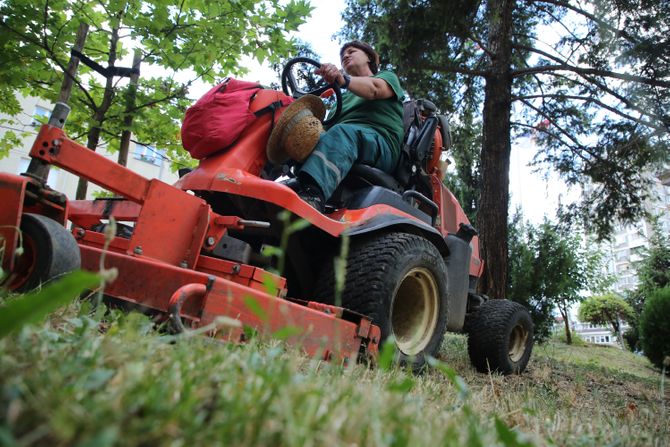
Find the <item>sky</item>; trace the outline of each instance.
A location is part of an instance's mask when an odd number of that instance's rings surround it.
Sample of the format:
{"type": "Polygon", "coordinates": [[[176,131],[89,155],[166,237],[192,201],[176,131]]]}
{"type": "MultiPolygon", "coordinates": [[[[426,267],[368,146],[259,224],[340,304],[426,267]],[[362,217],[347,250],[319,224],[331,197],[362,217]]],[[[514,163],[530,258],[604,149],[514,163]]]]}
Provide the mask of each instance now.
{"type": "MultiPolygon", "coordinates": [[[[312,0],[313,11],[311,17],[292,34],[296,38],[311,44],[313,49],[320,57],[320,62],[329,62],[339,66],[339,43],[334,36],[344,26],[341,17],[341,12],[345,7],[344,0],[332,0],[324,1],[312,0]]],[[[277,74],[266,64],[261,64],[250,58],[244,58],[242,62],[250,71],[247,80],[260,82],[265,85],[279,81],[277,74]]]]}

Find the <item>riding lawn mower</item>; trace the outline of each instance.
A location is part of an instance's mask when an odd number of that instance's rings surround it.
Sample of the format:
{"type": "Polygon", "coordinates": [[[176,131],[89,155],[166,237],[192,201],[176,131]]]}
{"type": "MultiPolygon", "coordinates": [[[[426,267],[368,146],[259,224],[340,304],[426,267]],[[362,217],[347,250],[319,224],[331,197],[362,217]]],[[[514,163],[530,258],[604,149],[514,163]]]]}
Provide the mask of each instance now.
{"type": "Polygon", "coordinates": [[[63,129],[69,107],[58,103],[48,123],[42,126],[31,150],[32,164],[25,175],[0,173],[0,235],[6,240],[2,266],[9,274],[3,286],[17,292],[29,291],[73,269],[98,270],[103,256],[105,267],[118,269],[118,278],[105,286],[104,297],[111,302],[152,313],[181,331],[211,325],[210,336],[243,343],[251,330],[270,336],[285,327],[297,328],[287,342],[299,345],[307,354],[334,361],[375,356],[381,343],[394,342],[401,362],[420,369],[429,357],[437,355],[446,331],[467,333],[470,359],[479,371],[522,373],[528,362],[533,342],[533,328],[529,313],[518,303],[477,294],[477,281],[485,268],[479,254],[478,235],[455,198],[442,181],[438,160],[441,152],[450,145],[447,121],[427,101],[413,103],[399,167],[393,175],[356,163],[327,203],[324,214],[311,207],[290,187],[291,165],[275,166],[267,160],[266,145],[274,124],[291,100],[307,94],[330,98],[336,119],[342,101],[338,85],[321,86],[307,91],[296,71],[300,63],[318,67],[318,62],[299,57],[288,62],[282,74],[282,91],[259,89],[247,104],[252,113],[278,103],[282,106],[256,117],[230,146],[201,158],[197,167],[184,174],[174,185],[141,176],[68,138],[63,129]],[[71,200],[45,185],[50,164],[57,166],[113,192],[118,197],[92,200],[71,200]],[[112,219],[124,224],[114,237],[106,239],[104,228],[112,219]],[[216,327],[218,316],[239,323],[216,327]],[[22,250],[17,250],[21,230],[22,250]]]}

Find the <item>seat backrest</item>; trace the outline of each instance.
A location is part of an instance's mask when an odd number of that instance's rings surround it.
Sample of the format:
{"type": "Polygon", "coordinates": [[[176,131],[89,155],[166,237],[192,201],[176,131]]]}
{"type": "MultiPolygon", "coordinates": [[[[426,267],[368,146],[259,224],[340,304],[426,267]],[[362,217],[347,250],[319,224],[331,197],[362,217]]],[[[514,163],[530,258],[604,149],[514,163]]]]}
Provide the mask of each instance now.
{"type": "MultiPolygon", "coordinates": [[[[359,164],[354,165],[343,183],[355,189],[363,185],[377,185],[399,193],[411,189],[417,190],[428,197],[432,196],[429,178],[431,167],[436,164],[437,152],[449,147],[451,141],[446,118],[436,114],[437,110],[435,105],[430,100],[410,100],[403,104],[404,112],[403,122],[405,133],[397,166],[393,174],[388,174],[376,168],[359,164]],[[438,132],[442,138],[435,139],[438,132]],[[441,146],[436,148],[435,143],[441,146]]],[[[340,187],[333,196],[342,196],[340,187]]]]}
{"type": "Polygon", "coordinates": [[[405,134],[396,171],[394,175],[402,184],[407,186],[417,180],[417,176],[423,176],[427,174],[427,165],[432,156],[433,139],[440,120],[436,114],[436,106],[428,100],[412,100],[404,103],[404,118],[405,134]]]}

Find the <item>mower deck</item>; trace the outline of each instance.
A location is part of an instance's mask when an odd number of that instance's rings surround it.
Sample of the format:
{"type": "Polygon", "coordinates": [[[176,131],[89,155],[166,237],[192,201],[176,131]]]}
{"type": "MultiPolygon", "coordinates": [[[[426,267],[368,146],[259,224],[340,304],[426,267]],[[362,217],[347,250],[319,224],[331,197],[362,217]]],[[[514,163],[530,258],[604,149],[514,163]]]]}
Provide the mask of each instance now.
{"type": "Polygon", "coordinates": [[[149,180],[69,139],[61,128],[43,125],[31,151],[31,156],[45,165],[56,165],[121,196],[125,200],[69,201],[34,178],[5,174],[0,175],[0,198],[5,205],[0,215],[1,235],[8,241],[2,262],[3,269],[13,271],[18,228],[23,212],[43,214],[64,225],[69,219],[73,224],[73,233],[81,252],[81,265],[84,270],[97,271],[102,267],[118,269],[119,279],[107,285],[103,294],[114,299],[151,309],[173,319],[178,327],[200,327],[212,325],[212,335],[236,342],[245,341],[246,326],[269,336],[286,327],[293,328],[289,342],[301,346],[308,354],[328,359],[356,358],[361,352],[376,354],[381,332],[368,318],[341,308],[314,302],[298,302],[287,299],[286,279],[253,265],[219,258],[213,255],[214,249],[230,230],[240,230],[248,226],[264,226],[265,222],[246,221],[236,216],[223,216],[213,212],[205,200],[157,180],[149,180]],[[119,222],[134,222],[134,229],[130,235],[107,237],[96,226],[112,218],[119,222]],[[217,317],[226,317],[224,324],[217,326],[217,317]]]}

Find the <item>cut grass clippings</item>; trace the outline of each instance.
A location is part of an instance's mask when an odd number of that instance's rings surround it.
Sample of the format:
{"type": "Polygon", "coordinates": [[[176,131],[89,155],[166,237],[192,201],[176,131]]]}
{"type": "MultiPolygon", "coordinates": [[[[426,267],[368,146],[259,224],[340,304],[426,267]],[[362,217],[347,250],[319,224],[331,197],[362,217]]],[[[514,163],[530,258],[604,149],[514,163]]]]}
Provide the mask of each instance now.
{"type": "Polygon", "coordinates": [[[395,367],[385,371],[354,364],[344,367],[311,359],[277,342],[252,341],[245,346],[233,345],[201,337],[172,336],[156,331],[150,319],[138,314],[111,313],[103,323],[75,304],[51,317],[43,326],[26,328],[0,341],[0,445],[102,445],[259,445],[310,446],[336,445],[407,446],[640,445],[667,445],[669,426],[663,412],[668,405],[668,394],[661,400],[658,374],[641,375],[636,368],[626,372],[625,361],[615,369],[571,358],[567,347],[537,348],[525,375],[508,377],[475,373],[468,361],[465,337],[447,336],[438,362],[420,377],[395,367]]]}

